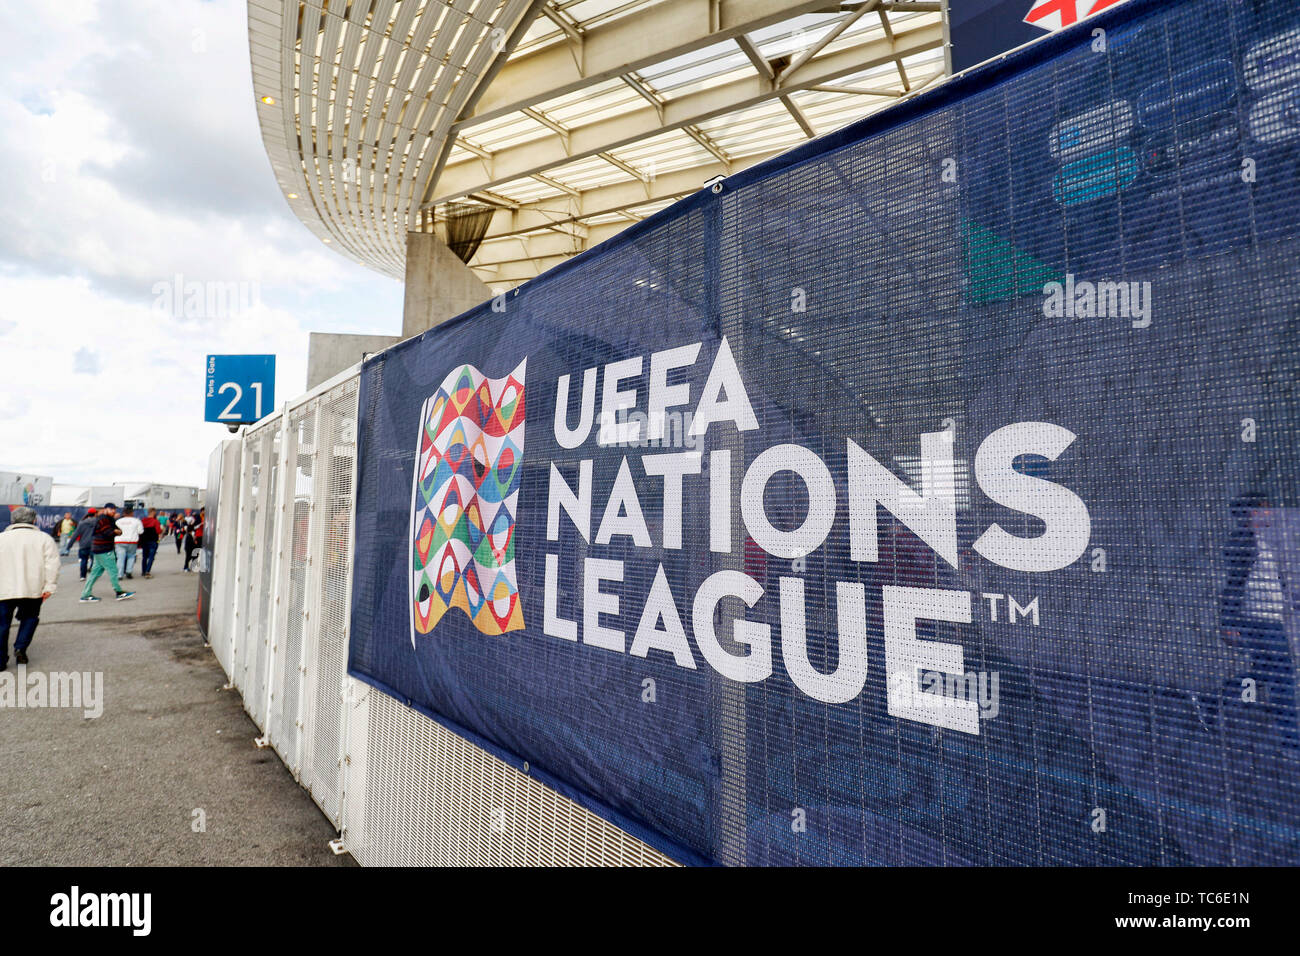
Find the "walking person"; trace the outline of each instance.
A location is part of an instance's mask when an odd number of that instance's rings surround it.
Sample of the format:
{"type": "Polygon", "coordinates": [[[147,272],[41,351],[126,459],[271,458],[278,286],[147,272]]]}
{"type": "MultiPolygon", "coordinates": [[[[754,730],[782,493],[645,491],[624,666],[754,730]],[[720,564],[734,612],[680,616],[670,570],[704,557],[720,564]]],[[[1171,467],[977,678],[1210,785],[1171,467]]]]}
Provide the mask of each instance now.
{"type": "Polygon", "coordinates": [[[92,539],[98,513],[96,508],[89,508],[85,516],[77,525],[73,533],[72,541],[78,545],[80,580],[85,581],[92,558],[92,539]]]}
{"type": "Polygon", "coordinates": [[[189,518],[189,513],[187,508],[185,516],[178,515],[174,515],[174,529],[177,553],[180,554],[182,549],[186,530],[186,519],[189,518]]]}
{"type": "Polygon", "coordinates": [[[92,539],[93,564],[80,598],[81,603],[99,602],[101,599],[93,595],[93,587],[102,575],[108,574],[118,601],[134,597],[134,592],[123,590],[120,585],[115,549],[116,537],[120,532],[116,524],[117,516],[115,503],[107,503],[97,517],[92,539]]]}
{"type": "Polygon", "coordinates": [[[59,525],[60,551],[60,556],[67,556],[70,551],[72,542],[72,538],[78,523],[74,521],[70,512],[66,512],[59,525]]]}
{"type": "Polygon", "coordinates": [[[142,527],[139,543],[142,556],[142,577],[147,579],[152,577],[151,570],[153,565],[162,531],[162,526],[157,517],[156,509],[150,508],[141,523],[142,527]]]}
{"type": "Polygon", "coordinates": [[[10,526],[0,534],[0,671],[7,669],[10,627],[16,613],[19,625],[15,646],[17,664],[28,664],[27,652],[36,630],[43,601],[56,590],[60,556],[58,545],[36,527],[36,511],[29,507],[24,506],[13,509],[10,526]]]}
{"type": "Polygon", "coordinates": [[[143,530],[143,523],[134,516],[134,506],[126,505],[122,516],[116,523],[120,533],[116,540],[116,548],[119,576],[128,579],[132,579],[140,536],[143,530]]]}
{"type": "Polygon", "coordinates": [[[199,566],[198,570],[202,571],[202,553],[204,545],[204,537],[206,533],[206,518],[205,509],[200,508],[197,515],[197,522],[195,530],[195,544],[196,550],[200,553],[199,566]]]}
{"type": "Polygon", "coordinates": [[[1281,743],[1290,748],[1300,748],[1300,718],[1296,705],[1297,675],[1286,627],[1286,610],[1293,605],[1293,584],[1288,580],[1280,554],[1283,548],[1275,524],[1278,514],[1261,493],[1241,494],[1229,504],[1234,526],[1223,549],[1226,580],[1219,596],[1221,635],[1230,646],[1249,655],[1250,670],[1226,680],[1224,698],[1235,701],[1246,677],[1254,681],[1260,693],[1261,710],[1269,717],[1281,743]]]}
{"type": "Polygon", "coordinates": [[[185,560],[183,570],[188,574],[191,570],[191,564],[200,546],[203,532],[201,519],[188,516],[184,529],[184,540],[185,560]]]}

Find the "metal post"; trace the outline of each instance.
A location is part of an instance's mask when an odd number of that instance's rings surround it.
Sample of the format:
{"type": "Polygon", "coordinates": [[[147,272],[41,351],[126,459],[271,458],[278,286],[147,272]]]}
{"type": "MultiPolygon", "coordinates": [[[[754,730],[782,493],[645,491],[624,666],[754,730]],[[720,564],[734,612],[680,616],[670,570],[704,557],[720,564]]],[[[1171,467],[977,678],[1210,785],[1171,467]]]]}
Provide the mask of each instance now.
{"type": "Polygon", "coordinates": [[[945,64],[945,75],[949,76],[953,75],[953,65],[949,9],[951,0],[941,0],[941,15],[943,35],[943,45],[945,64]]]}

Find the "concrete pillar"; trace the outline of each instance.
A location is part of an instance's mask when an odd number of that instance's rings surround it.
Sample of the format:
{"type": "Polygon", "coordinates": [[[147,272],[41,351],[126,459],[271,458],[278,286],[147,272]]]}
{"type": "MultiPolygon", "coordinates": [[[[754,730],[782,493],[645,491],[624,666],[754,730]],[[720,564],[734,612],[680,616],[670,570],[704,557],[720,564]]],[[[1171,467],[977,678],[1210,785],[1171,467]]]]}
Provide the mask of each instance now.
{"type": "Polygon", "coordinates": [[[308,373],[306,389],[310,390],[360,361],[368,354],[386,349],[401,340],[396,336],[312,332],[309,336],[308,373]]]}
{"type": "Polygon", "coordinates": [[[456,316],[491,297],[491,290],[433,233],[407,233],[406,273],[402,339],[409,338],[456,316]]]}

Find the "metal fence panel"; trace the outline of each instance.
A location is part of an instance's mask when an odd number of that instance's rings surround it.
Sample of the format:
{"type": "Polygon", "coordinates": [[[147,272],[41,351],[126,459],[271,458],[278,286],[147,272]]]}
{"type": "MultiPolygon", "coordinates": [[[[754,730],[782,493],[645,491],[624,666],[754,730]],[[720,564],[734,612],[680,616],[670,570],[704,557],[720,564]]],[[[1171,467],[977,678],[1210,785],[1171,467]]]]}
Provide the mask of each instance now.
{"type": "Polygon", "coordinates": [[[671,860],[464,739],[391,698],[345,676],[351,607],[359,376],[355,375],[304,398],[247,432],[233,450],[231,504],[218,538],[213,595],[225,606],[213,609],[213,647],[265,738],[343,836],[346,848],[365,865],[498,864],[672,864],[671,860]]]}
{"type": "Polygon", "coordinates": [[[242,694],[245,708],[261,732],[266,729],[269,656],[273,629],[271,617],[274,563],[276,555],[275,538],[280,467],[281,429],[279,419],[274,419],[245,435],[245,483],[244,505],[241,509],[244,550],[239,557],[241,572],[236,584],[240,595],[237,605],[236,656],[232,681],[242,694]]]}
{"type": "MultiPolygon", "coordinates": [[[[237,543],[240,515],[242,443],[228,439],[220,444],[216,453],[220,455],[220,477],[218,487],[209,491],[209,497],[216,500],[215,514],[210,516],[210,526],[206,535],[213,543],[212,587],[209,596],[210,603],[207,638],[226,675],[231,675],[234,653],[233,632],[236,595],[235,582],[237,573],[236,560],[239,554],[237,543]]],[[[163,539],[158,546],[165,547],[169,544],[163,539]]]]}
{"type": "Polygon", "coordinates": [[[347,624],[350,607],[350,579],[357,398],[359,381],[353,379],[322,396],[316,409],[315,497],[312,503],[308,561],[312,570],[308,584],[308,598],[305,611],[309,635],[304,652],[304,693],[301,779],[323,811],[339,827],[341,823],[343,787],[344,727],[343,691],[345,675],[347,624]]]}
{"type": "Polygon", "coordinates": [[[302,691],[306,579],[309,573],[308,538],[311,515],[315,434],[314,402],[286,412],[281,439],[282,447],[281,497],[278,502],[273,573],[272,636],[269,663],[267,738],[296,777],[299,771],[300,707],[302,691]]]}
{"type": "Polygon", "coordinates": [[[267,724],[268,691],[271,647],[274,637],[273,598],[277,589],[276,563],[278,550],[277,544],[280,516],[278,506],[283,471],[281,422],[276,422],[263,438],[262,457],[266,463],[265,496],[259,516],[259,552],[257,559],[261,577],[253,584],[256,589],[256,628],[250,649],[249,672],[251,677],[245,699],[245,703],[256,725],[265,733],[267,724]]]}
{"type": "Polygon", "coordinates": [[[254,631],[251,617],[255,604],[254,562],[257,555],[257,529],[261,481],[261,442],[246,437],[242,443],[242,460],[239,517],[239,523],[236,536],[238,552],[234,562],[236,569],[234,611],[231,636],[232,652],[231,668],[228,672],[232,684],[242,695],[247,684],[246,662],[249,655],[250,634],[254,631]]]}

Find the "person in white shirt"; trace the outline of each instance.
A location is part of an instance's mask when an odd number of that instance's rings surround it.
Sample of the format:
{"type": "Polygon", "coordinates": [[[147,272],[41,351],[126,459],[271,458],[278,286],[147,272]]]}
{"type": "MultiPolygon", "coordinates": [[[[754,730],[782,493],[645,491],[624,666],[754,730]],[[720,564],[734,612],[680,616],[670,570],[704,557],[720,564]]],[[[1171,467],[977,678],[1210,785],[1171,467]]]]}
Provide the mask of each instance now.
{"type": "Polygon", "coordinates": [[[15,612],[19,621],[18,633],[15,643],[16,659],[19,664],[27,664],[27,650],[31,643],[37,626],[42,604],[57,588],[57,577],[60,565],[58,546],[51,537],[36,528],[36,511],[26,506],[13,509],[10,526],[0,536],[0,671],[6,670],[8,662],[9,633],[15,612]]]}
{"type": "Polygon", "coordinates": [[[134,508],[128,504],[124,509],[123,514],[116,522],[117,527],[121,533],[116,540],[116,550],[119,576],[131,580],[140,537],[143,531],[143,523],[134,516],[134,508]]]}

